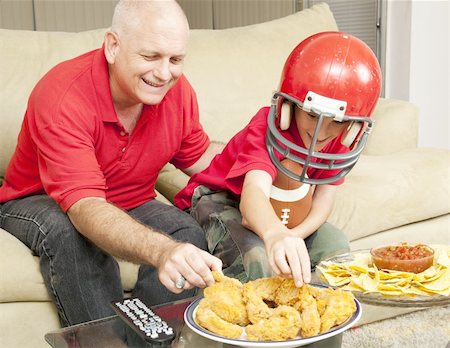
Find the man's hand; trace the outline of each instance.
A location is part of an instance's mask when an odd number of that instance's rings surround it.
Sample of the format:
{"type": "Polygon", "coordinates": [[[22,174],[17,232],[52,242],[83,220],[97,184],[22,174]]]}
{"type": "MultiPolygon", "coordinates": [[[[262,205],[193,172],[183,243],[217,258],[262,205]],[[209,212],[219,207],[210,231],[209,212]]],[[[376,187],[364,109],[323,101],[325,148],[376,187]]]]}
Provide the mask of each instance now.
{"type": "Polygon", "coordinates": [[[183,243],[175,241],[171,241],[165,245],[156,265],[161,283],[172,292],[179,293],[187,289],[191,289],[195,287],[204,288],[214,283],[214,279],[210,270],[215,270],[221,272],[222,266],[221,260],[189,243],[183,243]],[[186,283],[182,289],[177,288],[175,284],[180,276],[186,278],[186,283]]]}

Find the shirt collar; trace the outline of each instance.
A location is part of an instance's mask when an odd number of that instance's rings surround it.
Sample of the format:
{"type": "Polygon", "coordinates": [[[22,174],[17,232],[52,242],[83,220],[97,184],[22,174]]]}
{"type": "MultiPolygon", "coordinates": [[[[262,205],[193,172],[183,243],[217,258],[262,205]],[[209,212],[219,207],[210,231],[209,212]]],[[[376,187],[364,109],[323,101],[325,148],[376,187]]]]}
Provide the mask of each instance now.
{"type": "Polygon", "coordinates": [[[104,122],[118,122],[118,120],[114,107],[111,94],[109,78],[108,63],[105,56],[104,51],[104,45],[102,45],[102,48],[97,50],[94,55],[92,71],[92,79],[94,83],[94,88],[96,92],[99,109],[103,111],[101,117],[104,122]]]}

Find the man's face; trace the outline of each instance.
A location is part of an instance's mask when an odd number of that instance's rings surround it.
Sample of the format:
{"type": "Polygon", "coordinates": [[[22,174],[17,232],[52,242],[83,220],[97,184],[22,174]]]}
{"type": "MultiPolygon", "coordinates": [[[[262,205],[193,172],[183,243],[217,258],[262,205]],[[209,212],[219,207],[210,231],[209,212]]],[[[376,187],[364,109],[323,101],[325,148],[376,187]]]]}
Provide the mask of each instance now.
{"type": "MultiPolygon", "coordinates": [[[[307,112],[295,106],[295,117],[297,128],[306,148],[310,148],[314,134],[316,125],[319,118],[318,116],[307,112]]],[[[324,117],[317,139],[314,151],[320,151],[333,139],[343,132],[348,126],[349,122],[343,122],[335,121],[328,117],[324,117]]]]}
{"type": "Polygon", "coordinates": [[[154,105],[159,103],[181,75],[186,51],[188,34],[183,27],[179,28],[162,24],[160,25],[152,23],[152,25],[145,25],[134,33],[121,37],[116,35],[117,43],[115,56],[110,68],[111,87],[114,101],[120,103],[143,103],[149,105],[154,105]]]}

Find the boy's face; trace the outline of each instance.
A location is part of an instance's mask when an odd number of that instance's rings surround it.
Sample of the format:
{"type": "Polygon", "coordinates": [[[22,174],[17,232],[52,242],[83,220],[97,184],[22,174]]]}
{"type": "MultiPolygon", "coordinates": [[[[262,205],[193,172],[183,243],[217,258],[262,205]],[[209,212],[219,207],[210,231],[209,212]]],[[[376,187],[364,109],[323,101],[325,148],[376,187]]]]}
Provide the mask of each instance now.
{"type": "MultiPolygon", "coordinates": [[[[320,151],[333,139],[344,131],[348,127],[349,121],[343,122],[336,121],[326,116],[323,120],[317,139],[314,151],[320,151]]],[[[313,113],[309,113],[295,106],[295,117],[297,128],[306,148],[310,148],[318,119],[313,113]]]]}

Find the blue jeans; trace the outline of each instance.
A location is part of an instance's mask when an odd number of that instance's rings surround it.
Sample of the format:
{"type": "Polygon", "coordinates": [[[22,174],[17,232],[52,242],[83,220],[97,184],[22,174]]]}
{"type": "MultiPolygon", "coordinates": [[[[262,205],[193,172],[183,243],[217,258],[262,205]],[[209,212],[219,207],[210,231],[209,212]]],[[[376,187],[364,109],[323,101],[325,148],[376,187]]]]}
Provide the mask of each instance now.
{"type": "MultiPolygon", "coordinates": [[[[38,195],[0,203],[0,227],[12,234],[30,248],[33,254],[40,257],[40,268],[46,286],[56,305],[62,327],[112,315],[115,314],[108,303],[123,297],[123,293],[118,264],[114,258],[98,248],[75,229],[68,217],[51,198],[45,195],[38,195]]],[[[144,224],[169,235],[174,239],[191,243],[206,251],[207,246],[203,231],[192,217],[173,206],[153,200],[129,211],[129,215],[144,224]]],[[[177,295],[169,291],[160,283],[156,269],[147,265],[140,265],[137,283],[131,295],[139,297],[150,306],[193,296],[196,290],[189,290],[177,295]]]]}

